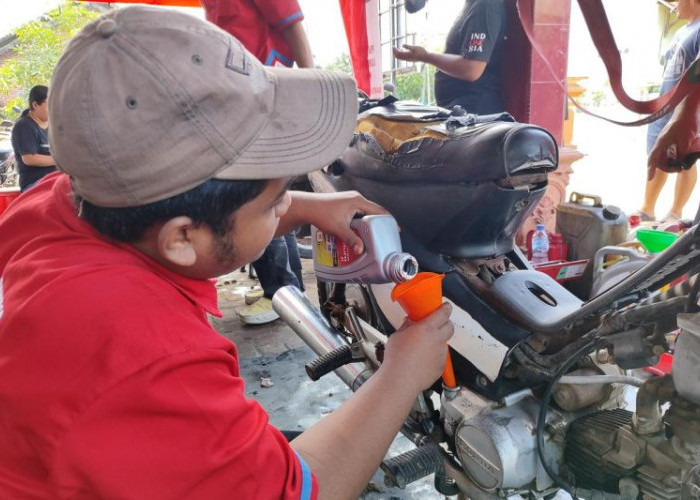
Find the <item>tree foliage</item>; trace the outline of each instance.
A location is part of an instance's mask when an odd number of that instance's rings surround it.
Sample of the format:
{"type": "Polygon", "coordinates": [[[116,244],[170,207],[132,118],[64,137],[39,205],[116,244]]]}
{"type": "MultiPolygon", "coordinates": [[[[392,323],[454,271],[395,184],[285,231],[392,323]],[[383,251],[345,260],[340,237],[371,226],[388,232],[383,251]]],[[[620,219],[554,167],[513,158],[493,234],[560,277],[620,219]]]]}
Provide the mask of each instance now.
{"type": "Polygon", "coordinates": [[[325,66],[324,69],[329,70],[342,71],[351,74],[353,74],[352,66],[350,57],[348,53],[343,53],[335,59],[330,63],[325,66]]]}
{"type": "Polygon", "coordinates": [[[428,65],[423,65],[422,69],[418,72],[397,75],[395,79],[395,90],[394,95],[401,100],[413,100],[418,101],[424,104],[432,104],[434,100],[432,89],[435,70],[434,66],[428,65]]]}
{"type": "MultiPolygon", "coordinates": [[[[426,104],[433,104],[434,100],[432,88],[435,70],[434,66],[425,64],[421,66],[420,71],[410,73],[400,74],[395,77],[395,88],[394,95],[401,100],[414,100],[426,104]]],[[[345,52],[323,67],[327,70],[335,70],[353,74],[350,56],[345,52]]]]}
{"type": "Polygon", "coordinates": [[[9,119],[13,120],[18,116],[15,107],[26,108],[26,100],[30,89],[36,85],[48,85],[53,70],[68,41],[89,21],[98,17],[99,13],[89,9],[83,5],[71,2],[63,4],[48,13],[39,20],[28,23],[16,30],[17,43],[13,50],[13,54],[0,69],[0,101],[7,101],[2,113],[9,119]]]}

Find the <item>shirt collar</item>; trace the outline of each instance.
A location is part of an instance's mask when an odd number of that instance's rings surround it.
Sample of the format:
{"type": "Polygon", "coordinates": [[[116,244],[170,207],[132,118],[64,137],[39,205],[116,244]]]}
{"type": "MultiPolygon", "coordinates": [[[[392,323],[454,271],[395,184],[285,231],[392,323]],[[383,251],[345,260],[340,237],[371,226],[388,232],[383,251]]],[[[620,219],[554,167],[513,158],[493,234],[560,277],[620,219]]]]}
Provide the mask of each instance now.
{"type": "Polygon", "coordinates": [[[63,218],[72,229],[89,237],[97,239],[102,243],[113,248],[119,248],[130,255],[134,259],[164,280],[168,282],[193,303],[208,313],[218,317],[223,317],[218,307],[218,297],[214,279],[204,279],[204,280],[189,278],[169,269],[129,244],[115,242],[100,234],[84,220],[78,217],[76,208],[73,202],[73,196],[69,177],[64,174],[58,174],[52,194],[57,201],[58,206],[63,218]]]}

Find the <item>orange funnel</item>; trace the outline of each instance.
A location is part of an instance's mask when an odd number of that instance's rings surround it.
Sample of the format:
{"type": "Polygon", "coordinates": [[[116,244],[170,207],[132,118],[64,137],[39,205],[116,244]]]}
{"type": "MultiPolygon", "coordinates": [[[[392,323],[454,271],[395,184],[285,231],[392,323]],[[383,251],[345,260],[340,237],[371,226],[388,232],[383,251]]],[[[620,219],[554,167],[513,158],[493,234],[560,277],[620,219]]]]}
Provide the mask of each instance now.
{"type": "Polygon", "coordinates": [[[445,275],[427,272],[420,272],[412,279],[404,283],[397,284],[393,289],[391,295],[392,300],[399,303],[412,321],[416,322],[422,320],[440,307],[442,303],[442,288],[441,283],[445,275]]]}
{"type": "MultiPolygon", "coordinates": [[[[445,275],[427,272],[421,272],[407,282],[398,284],[393,288],[391,295],[392,300],[399,303],[412,321],[416,322],[420,321],[438,309],[442,303],[442,281],[445,275]]],[[[454,375],[450,354],[448,350],[446,362],[442,377],[445,386],[452,388],[457,387],[456,379],[454,375]]]]}

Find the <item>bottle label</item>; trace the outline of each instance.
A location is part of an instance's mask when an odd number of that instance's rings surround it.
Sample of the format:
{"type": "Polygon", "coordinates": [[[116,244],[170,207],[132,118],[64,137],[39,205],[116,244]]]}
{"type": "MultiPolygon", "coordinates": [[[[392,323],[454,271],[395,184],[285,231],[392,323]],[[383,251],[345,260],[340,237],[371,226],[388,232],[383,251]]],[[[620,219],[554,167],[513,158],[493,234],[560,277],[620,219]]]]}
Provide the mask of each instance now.
{"type": "MultiPolygon", "coordinates": [[[[360,256],[355,253],[344,241],[331,235],[326,235],[320,231],[316,231],[316,260],[320,265],[328,267],[343,267],[356,261],[360,256]]],[[[357,231],[353,229],[354,232],[359,235],[357,231]]]]}

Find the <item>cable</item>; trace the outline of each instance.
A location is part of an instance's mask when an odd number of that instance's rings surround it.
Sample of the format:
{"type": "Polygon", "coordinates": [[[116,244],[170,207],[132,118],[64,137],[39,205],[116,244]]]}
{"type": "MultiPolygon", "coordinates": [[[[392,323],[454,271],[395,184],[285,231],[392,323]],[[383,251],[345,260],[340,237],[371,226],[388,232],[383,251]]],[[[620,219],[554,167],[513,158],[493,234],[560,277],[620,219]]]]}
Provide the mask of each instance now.
{"type": "Polygon", "coordinates": [[[549,383],[542,397],[537,421],[536,436],[537,451],[540,460],[545,471],[555,483],[559,487],[569,494],[572,498],[576,498],[573,492],[573,488],[556,472],[553,469],[546,459],[544,447],[544,430],[547,408],[555,387],[561,377],[570,370],[573,365],[586,355],[595,350],[602,341],[599,339],[595,338],[575,352],[557,371],[552,379],[549,383]]]}
{"type": "Polygon", "coordinates": [[[607,384],[618,383],[630,385],[637,387],[639,387],[643,384],[643,380],[632,376],[616,375],[592,375],[590,376],[562,376],[558,382],[562,384],[580,385],[597,384],[607,384]]]}

